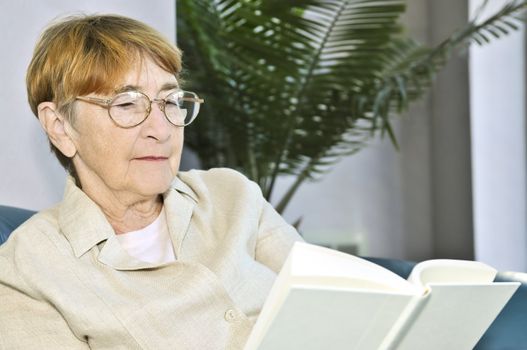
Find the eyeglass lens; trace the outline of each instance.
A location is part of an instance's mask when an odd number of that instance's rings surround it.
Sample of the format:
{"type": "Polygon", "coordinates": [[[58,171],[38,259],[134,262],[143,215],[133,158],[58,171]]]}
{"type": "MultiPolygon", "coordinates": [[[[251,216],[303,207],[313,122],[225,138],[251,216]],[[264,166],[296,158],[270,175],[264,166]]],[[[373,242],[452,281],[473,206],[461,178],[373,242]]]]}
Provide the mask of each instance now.
{"type": "MultiPolygon", "coordinates": [[[[125,127],[135,126],[144,121],[148,116],[150,104],[150,99],[145,95],[139,92],[127,92],[117,95],[112,101],[109,112],[113,120],[118,124],[125,127]]],[[[198,97],[195,93],[184,91],[176,91],[171,93],[161,101],[157,101],[159,106],[169,121],[173,124],[179,126],[185,126],[192,122],[199,112],[199,107],[198,97]]]]}

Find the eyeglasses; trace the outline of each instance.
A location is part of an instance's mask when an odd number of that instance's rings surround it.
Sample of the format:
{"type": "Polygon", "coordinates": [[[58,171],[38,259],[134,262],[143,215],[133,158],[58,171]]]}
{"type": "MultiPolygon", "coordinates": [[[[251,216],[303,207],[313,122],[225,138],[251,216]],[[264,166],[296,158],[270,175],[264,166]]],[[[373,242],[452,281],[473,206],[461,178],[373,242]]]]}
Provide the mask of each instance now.
{"type": "Polygon", "coordinates": [[[160,109],[170,123],[178,127],[183,127],[188,125],[197,117],[201,103],[205,102],[193,92],[178,90],[170,92],[165,98],[156,98],[151,100],[148,96],[141,92],[137,91],[129,91],[117,94],[112,99],[104,99],[92,97],[75,97],[78,100],[98,105],[107,109],[110,117],[117,126],[124,128],[132,128],[144,122],[150,114],[152,107],[152,103],[157,103],[160,109]]]}

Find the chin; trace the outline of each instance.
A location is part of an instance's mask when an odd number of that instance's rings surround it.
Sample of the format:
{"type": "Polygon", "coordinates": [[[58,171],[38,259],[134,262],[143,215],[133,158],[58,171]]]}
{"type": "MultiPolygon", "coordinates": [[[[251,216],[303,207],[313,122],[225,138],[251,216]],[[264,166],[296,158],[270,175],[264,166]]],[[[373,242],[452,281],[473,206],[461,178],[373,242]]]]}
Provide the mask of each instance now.
{"type": "Polygon", "coordinates": [[[137,188],[139,193],[146,196],[152,196],[162,194],[168,190],[175,176],[170,176],[164,175],[166,176],[151,176],[144,178],[138,182],[135,182],[138,184],[136,188],[137,188]]]}

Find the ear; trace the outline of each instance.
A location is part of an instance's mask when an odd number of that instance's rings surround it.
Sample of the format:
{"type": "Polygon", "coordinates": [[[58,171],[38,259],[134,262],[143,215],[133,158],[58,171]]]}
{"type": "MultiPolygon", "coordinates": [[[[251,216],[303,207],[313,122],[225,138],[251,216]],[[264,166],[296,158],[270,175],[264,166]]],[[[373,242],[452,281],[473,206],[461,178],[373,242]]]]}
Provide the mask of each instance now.
{"type": "Polygon", "coordinates": [[[53,145],[57,148],[67,157],[71,158],[76,154],[77,150],[72,137],[72,129],[69,123],[59,112],[54,102],[43,102],[38,105],[38,117],[41,124],[53,145]]]}

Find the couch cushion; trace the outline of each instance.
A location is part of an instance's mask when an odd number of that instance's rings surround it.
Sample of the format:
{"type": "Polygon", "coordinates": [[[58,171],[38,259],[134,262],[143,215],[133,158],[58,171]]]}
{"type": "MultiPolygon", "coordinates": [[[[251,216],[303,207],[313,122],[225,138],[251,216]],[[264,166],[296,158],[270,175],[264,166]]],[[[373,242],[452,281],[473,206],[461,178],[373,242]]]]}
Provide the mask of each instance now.
{"type": "Polygon", "coordinates": [[[12,231],[25,221],[35,213],[34,211],[18,208],[8,206],[4,206],[0,205],[0,245],[8,238],[12,231]]]}

